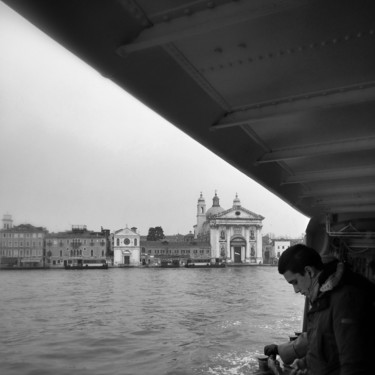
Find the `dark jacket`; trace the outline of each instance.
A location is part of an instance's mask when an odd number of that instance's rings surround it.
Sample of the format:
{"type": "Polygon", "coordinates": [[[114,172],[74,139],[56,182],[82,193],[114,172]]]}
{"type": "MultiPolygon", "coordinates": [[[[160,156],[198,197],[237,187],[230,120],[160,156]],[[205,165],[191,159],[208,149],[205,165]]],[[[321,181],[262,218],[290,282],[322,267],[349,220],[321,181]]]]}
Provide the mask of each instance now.
{"type": "Polygon", "coordinates": [[[344,268],[342,272],[337,272],[337,263],[328,264],[319,277],[320,292],[307,314],[307,333],[309,345],[306,360],[310,375],[367,375],[374,373],[373,356],[375,352],[374,343],[375,333],[374,329],[375,311],[374,307],[375,297],[375,286],[365,278],[344,268]]]}

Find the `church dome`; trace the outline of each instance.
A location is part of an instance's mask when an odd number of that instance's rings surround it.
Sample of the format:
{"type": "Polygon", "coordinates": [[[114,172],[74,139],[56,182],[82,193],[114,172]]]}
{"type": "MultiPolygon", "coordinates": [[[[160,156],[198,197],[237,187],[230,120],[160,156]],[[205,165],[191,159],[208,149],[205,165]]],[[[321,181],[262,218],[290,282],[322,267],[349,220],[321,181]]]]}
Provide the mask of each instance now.
{"type": "Polygon", "coordinates": [[[221,206],[220,208],[219,199],[215,191],[215,195],[213,199],[213,206],[208,210],[206,214],[206,218],[208,219],[224,211],[225,211],[221,206]]]}

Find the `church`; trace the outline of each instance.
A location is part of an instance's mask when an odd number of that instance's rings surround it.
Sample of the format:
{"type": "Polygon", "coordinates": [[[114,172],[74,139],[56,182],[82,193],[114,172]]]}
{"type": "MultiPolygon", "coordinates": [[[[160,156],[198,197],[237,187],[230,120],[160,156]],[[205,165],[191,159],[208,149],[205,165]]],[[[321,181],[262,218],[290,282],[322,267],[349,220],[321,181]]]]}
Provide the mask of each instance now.
{"type": "Polygon", "coordinates": [[[225,259],[228,263],[244,264],[249,263],[263,263],[262,250],[262,223],[264,217],[242,207],[237,193],[231,208],[226,210],[220,206],[219,199],[215,191],[212,207],[206,211],[206,205],[204,197],[201,192],[197,205],[197,223],[194,227],[194,238],[199,241],[209,242],[211,247],[211,257],[225,259]]]}

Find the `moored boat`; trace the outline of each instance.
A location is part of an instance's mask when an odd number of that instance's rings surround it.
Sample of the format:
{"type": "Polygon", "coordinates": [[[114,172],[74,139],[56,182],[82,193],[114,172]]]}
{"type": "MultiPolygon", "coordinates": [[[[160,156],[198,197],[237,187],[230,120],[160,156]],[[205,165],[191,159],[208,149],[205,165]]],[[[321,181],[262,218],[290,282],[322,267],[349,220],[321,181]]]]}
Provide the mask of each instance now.
{"type": "Polygon", "coordinates": [[[108,269],[108,264],[105,259],[86,259],[78,258],[80,259],[76,259],[66,260],[64,262],[64,268],[69,270],[76,269],[108,269]]]}
{"type": "Polygon", "coordinates": [[[178,268],[180,267],[180,263],[179,259],[163,259],[162,261],[161,259],[160,267],[165,268],[178,268]]]}
{"type": "Polygon", "coordinates": [[[191,258],[189,259],[188,259],[185,265],[186,268],[221,268],[226,266],[226,262],[221,259],[217,258],[209,258],[195,259],[191,258]]]}

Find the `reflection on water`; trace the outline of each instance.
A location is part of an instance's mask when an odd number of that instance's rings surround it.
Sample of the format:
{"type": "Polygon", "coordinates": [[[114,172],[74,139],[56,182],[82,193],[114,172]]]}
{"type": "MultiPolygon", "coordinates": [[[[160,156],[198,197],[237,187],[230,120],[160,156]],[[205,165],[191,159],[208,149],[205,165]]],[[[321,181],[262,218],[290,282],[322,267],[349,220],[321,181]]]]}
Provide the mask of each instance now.
{"type": "Polygon", "coordinates": [[[262,354],[264,344],[285,340],[295,331],[300,330],[303,304],[303,299],[294,292],[273,267],[251,267],[215,269],[127,269],[60,271],[0,271],[0,325],[1,335],[0,362],[2,375],[24,374],[31,375],[55,374],[94,375],[166,374],[181,375],[216,374],[252,374],[257,367],[256,355],[262,354]]]}

